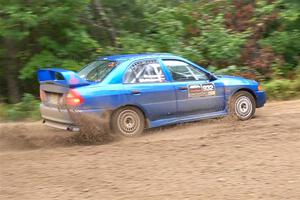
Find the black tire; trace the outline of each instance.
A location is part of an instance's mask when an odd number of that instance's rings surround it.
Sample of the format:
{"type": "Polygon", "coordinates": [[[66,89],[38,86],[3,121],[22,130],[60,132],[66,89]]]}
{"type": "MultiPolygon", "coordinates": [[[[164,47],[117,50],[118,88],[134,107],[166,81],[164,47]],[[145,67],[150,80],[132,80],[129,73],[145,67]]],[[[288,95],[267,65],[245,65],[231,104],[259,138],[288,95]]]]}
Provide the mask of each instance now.
{"type": "Polygon", "coordinates": [[[232,97],[229,104],[229,108],[230,116],[242,121],[250,119],[254,116],[256,108],[256,102],[254,96],[250,93],[246,91],[240,91],[236,93],[232,96],[232,97]]]}
{"type": "Polygon", "coordinates": [[[145,118],[142,112],[137,108],[131,106],[127,106],[121,108],[117,110],[112,114],[111,123],[111,127],[113,132],[120,135],[120,136],[131,137],[136,137],[142,134],[145,127],[145,118]]]}

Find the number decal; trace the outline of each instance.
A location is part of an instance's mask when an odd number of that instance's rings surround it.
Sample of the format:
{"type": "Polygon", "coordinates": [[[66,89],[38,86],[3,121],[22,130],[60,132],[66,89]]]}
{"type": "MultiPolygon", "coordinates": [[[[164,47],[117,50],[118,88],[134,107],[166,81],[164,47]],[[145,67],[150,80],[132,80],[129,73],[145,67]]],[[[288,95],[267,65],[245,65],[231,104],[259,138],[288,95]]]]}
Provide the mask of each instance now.
{"type": "Polygon", "coordinates": [[[189,85],[188,88],[188,96],[189,98],[200,97],[211,96],[215,96],[216,94],[215,85],[212,83],[208,83],[204,84],[197,84],[189,85]]]}

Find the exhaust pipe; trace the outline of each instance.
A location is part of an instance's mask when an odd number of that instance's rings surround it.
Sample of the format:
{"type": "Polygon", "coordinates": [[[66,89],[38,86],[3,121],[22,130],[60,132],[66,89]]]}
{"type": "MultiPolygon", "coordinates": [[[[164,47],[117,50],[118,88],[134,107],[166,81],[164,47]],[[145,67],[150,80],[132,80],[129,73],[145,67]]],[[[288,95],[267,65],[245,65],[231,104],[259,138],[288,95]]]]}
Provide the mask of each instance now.
{"type": "Polygon", "coordinates": [[[48,126],[55,128],[66,130],[74,132],[78,132],[80,131],[79,127],[72,125],[59,123],[44,119],[43,119],[42,123],[48,126]]]}
{"type": "Polygon", "coordinates": [[[79,128],[71,125],[67,127],[67,130],[70,131],[74,132],[78,132],[81,130],[79,128]]]}

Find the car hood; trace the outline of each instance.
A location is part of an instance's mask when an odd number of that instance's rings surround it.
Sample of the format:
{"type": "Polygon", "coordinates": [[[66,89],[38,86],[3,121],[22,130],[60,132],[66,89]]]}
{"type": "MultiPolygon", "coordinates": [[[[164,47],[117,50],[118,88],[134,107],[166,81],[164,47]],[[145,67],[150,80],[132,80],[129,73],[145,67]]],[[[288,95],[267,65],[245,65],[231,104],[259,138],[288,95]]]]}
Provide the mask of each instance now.
{"type": "Polygon", "coordinates": [[[238,76],[222,75],[217,75],[218,79],[222,81],[223,82],[225,86],[230,85],[259,85],[257,84],[259,83],[254,80],[247,79],[243,77],[238,76]]]}

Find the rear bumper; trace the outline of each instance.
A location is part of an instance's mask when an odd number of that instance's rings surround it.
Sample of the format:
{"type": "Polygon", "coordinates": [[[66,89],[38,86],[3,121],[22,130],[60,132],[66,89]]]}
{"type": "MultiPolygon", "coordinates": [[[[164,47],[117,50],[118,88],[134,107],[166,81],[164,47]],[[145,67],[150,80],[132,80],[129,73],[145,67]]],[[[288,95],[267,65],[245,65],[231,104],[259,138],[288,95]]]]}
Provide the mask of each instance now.
{"type": "Polygon", "coordinates": [[[67,124],[73,124],[73,122],[70,117],[68,111],[64,109],[60,109],[52,107],[44,106],[46,105],[41,104],[40,107],[40,112],[43,119],[51,121],[58,123],[67,124]]]}
{"type": "MultiPolygon", "coordinates": [[[[40,106],[40,111],[41,115],[44,120],[44,124],[48,126],[60,129],[74,131],[79,131],[79,129],[76,125],[69,113],[66,109],[60,109],[52,107],[44,106],[46,105],[42,104],[40,106]]],[[[93,109],[91,110],[77,110],[75,111],[84,114],[90,114],[92,115],[101,117],[105,110],[101,109],[93,109]]]]}
{"type": "Polygon", "coordinates": [[[265,91],[257,91],[255,92],[256,98],[256,106],[257,108],[262,107],[263,107],[266,102],[266,95],[265,91]]]}

